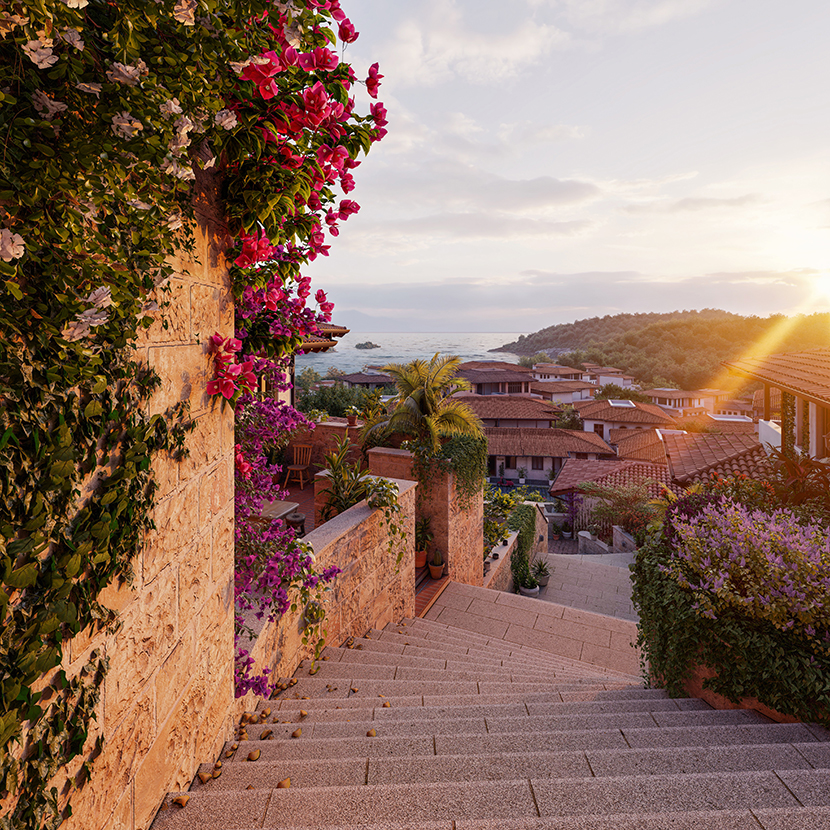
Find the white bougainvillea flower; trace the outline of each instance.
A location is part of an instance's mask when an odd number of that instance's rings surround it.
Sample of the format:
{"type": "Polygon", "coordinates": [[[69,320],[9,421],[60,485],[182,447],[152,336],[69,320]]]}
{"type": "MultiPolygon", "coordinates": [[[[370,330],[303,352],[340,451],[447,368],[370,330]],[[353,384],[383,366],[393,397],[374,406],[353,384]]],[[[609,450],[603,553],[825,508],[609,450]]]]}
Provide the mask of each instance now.
{"type": "Polygon", "coordinates": [[[217,126],[220,126],[227,130],[232,129],[237,126],[238,122],[236,114],[232,111],[227,109],[223,109],[214,116],[214,121],[217,126]]]}
{"type": "Polygon", "coordinates": [[[251,58],[249,58],[244,61],[238,62],[231,61],[229,64],[236,74],[241,74],[252,62],[251,58]]]}
{"type": "Polygon", "coordinates": [[[23,16],[6,12],[0,12],[0,34],[3,38],[17,27],[26,25],[29,21],[28,17],[23,16]]]}
{"type": "MultiPolygon", "coordinates": [[[[113,305],[110,288],[106,286],[101,286],[93,291],[85,298],[85,302],[92,304],[96,308],[100,309],[107,308],[113,305]]],[[[90,325],[99,325],[94,323],[90,325]]]]}
{"type": "Polygon", "coordinates": [[[183,225],[182,217],[180,213],[172,213],[167,218],[167,226],[169,230],[174,231],[181,229],[183,225]]]}
{"type": "Polygon", "coordinates": [[[79,340],[85,337],[89,334],[90,330],[89,324],[81,324],[78,320],[74,320],[63,328],[60,335],[67,341],[72,342],[79,340]]]}
{"type": "Polygon", "coordinates": [[[295,22],[290,25],[286,26],[284,32],[285,37],[289,45],[297,49],[301,48],[302,44],[302,39],[303,27],[295,22]]]}
{"type": "Polygon", "coordinates": [[[96,83],[81,82],[81,83],[76,84],[76,88],[82,91],[99,96],[102,90],[102,84],[96,83]]]}
{"type": "Polygon", "coordinates": [[[33,105],[41,116],[43,118],[50,121],[55,115],[66,110],[68,105],[52,99],[40,90],[36,90],[32,96],[33,105]]]}
{"type": "Polygon", "coordinates": [[[181,164],[171,156],[168,156],[162,164],[161,169],[165,172],[178,178],[184,180],[195,180],[195,174],[191,166],[185,164],[181,164]]]}
{"type": "Polygon", "coordinates": [[[0,258],[7,262],[22,257],[25,250],[25,244],[22,236],[4,228],[0,232],[0,258]]]}
{"type": "Polygon", "coordinates": [[[173,12],[173,18],[187,26],[195,26],[195,11],[198,7],[197,0],[177,0],[173,12]]]}
{"type": "Polygon", "coordinates": [[[85,47],[85,43],[81,37],[80,31],[72,28],[67,28],[61,35],[62,39],[67,43],[79,51],[83,51],[85,47]]]}
{"type": "Polygon", "coordinates": [[[163,103],[160,108],[160,112],[165,119],[169,119],[173,115],[178,115],[182,113],[182,110],[179,102],[177,98],[172,98],[163,103]]]}
{"type": "Polygon", "coordinates": [[[152,205],[143,201],[139,199],[131,199],[133,200],[128,200],[127,204],[131,207],[141,210],[148,210],[152,208],[152,205]]]}
{"type": "Polygon", "coordinates": [[[126,111],[122,111],[119,115],[112,117],[112,129],[115,134],[121,137],[129,139],[135,137],[139,131],[143,130],[143,124],[126,111]]]}
{"type": "Polygon", "coordinates": [[[216,162],[216,158],[217,157],[213,156],[211,158],[202,165],[203,169],[208,169],[214,167],[214,166],[216,162]]]}
{"type": "Polygon", "coordinates": [[[52,54],[52,48],[43,47],[39,40],[29,42],[22,46],[22,50],[39,69],[47,68],[57,63],[58,57],[52,54]]]}
{"type": "Polygon", "coordinates": [[[107,70],[106,74],[109,80],[114,83],[121,83],[133,87],[138,84],[142,76],[148,74],[147,67],[143,60],[139,60],[138,64],[134,66],[114,62],[111,69],[107,70]]]}
{"type": "Polygon", "coordinates": [[[94,327],[103,325],[109,320],[109,314],[105,310],[99,309],[89,309],[81,313],[76,319],[79,322],[94,327]]]}
{"type": "Polygon", "coordinates": [[[81,9],[85,8],[88,4],[90,0],[62,0],[62,2],[70,8],[81,9]]]}

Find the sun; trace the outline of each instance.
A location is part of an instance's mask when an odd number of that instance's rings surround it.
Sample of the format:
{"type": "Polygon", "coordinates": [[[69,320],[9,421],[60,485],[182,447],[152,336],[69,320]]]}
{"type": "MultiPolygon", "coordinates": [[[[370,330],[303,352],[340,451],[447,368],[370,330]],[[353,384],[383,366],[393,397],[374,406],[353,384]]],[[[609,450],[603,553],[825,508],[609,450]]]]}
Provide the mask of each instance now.
{"type": "Polygon", "coordinates": [[[812,276],[813,290],[813,298],[814,302],[830,305],[830,269],[822,269],[812,276]]]}

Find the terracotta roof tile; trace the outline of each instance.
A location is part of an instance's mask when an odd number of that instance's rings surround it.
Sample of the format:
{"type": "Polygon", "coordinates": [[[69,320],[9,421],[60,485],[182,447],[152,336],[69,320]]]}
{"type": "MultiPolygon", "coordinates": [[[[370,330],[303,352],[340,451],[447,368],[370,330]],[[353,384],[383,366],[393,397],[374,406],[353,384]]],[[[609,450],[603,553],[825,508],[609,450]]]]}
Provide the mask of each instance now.
{"type": "Polygon", "coordinates": [[[560,407],[548,401],[522,396],[496,395],[466,395],[457,395],[456,398],[469,406],[480,419],[519,419],[552,420],[556,418],[561,411],[560,407]]]}
{"type": "Polygon", "coordinates": [[[635,402],[633,407],[621,407],[613,406],[608,400],[590,401],[574,401],[574,406],[582,419],[609,421],[623,423],[649,424],[660,427],[672,427],[675,423],[675,419],[668,415],[658,405],[635,402]]]}
{"type": "Polygon", "coordinates": [[[732,361],[725,361],[723,365],[744,375],[825,406],[830,406],[830,348],[822,347],[801,352],[776,354],[760,357],[749,357],[732,361]]]}
{"type": "Polygon", "coordinates": [[[584,453],[613,454],[613,449],[596,434],[564,429],[496,428],[486,427],[485,432],[488,442],[488,455],[506,455],[526,457],[550,457],[567,458],[570,453],[584,453]]]}
{"type": "Polygon", "coordinates": [[[489,369],[508,370],[528,374],[532,372],[531,368],[512,363],[492,360],[494,361],[469,361],[459,364],[458,371],[467,370],[485,370],[489,369]]]}
{"type": "Polygon", "coordinates": [[[599,484],[615,486],[623,486],[639,482],[648,482],[648,493],[653,497],[660,497],[664,486],[679,494],[683,493],[683,488],[670,481],[668,469],[665,465],[652,464],[643,462],[622,460],[614,461],[592,461],[568,459],[550,488],[551,495],[559,495],[576,490],[582,482],[595,482],[599,484]]]}
{"type": "Polygon", "coordinates": [[[539,391],[539,393],[566,393],[588,389],[593,390],[597,389],[596,385],[586,381],[576,380],[562,380],[560,381],[532,381],[531,386],[531,391],[539,391]]]}
{"type": "Polygon", "coordinates": [[[617,445],[617,453],[620,458],[631,460],[638,460],[662,464],[666,464],[665,445],[655,429],[643,430],[621,429],[611,429],[609,433],[609,443],[617,445]]]}
{"type": "Polygon", "coordinates": [[[764,479],[767,469],[767,458],[762,446],[754,436],[734,434],[688,433],[666,433],[664,437],[670,472],[674,481],[687,486],[697,481],[708,479],[715,473],[724,477],[740,474],[745,474],[752,478],[764,479]]]}
{"type": "Polygon", "coordinates": [[[392,384],[394,382],[391,376],[385,374],[375,373],[351,373],[353,374],[343,375],[335,379],[355,384],[366,384],[370,383],[385,384],[392,384]]]}
{"type": "Polygon", "coordinates": [[[699,415],[679,416],[675,419],[678,429],[698,433],[707,433],[756,435],[756,425],[750,421],[738,421],[718,420],[706,414],[699,415]]]}
{"type": "Polygon", "coordinates": [[[509,368],[502,368],[467,369],[460,369],[457,373],[458,376],[465,378],[473,384],[482,383],[499,383],[518,382],[527,383],[532,380],[531,376],[527,373],[522,372],[509,368]]]}

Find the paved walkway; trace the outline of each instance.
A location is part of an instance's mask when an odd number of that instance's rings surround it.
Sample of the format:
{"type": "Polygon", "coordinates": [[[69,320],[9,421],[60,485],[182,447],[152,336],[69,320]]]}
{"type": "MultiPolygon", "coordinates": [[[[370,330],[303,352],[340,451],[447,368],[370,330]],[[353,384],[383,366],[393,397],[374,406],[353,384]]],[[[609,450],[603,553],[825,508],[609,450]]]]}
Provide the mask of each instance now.
{"type": "Polygon", "coordinates": [[[598,555],[566,555],[549,553],[537,556],[548,563],[551,573],[548,585],[540,590],[539,599],[557,604],[636,622],[637,617],[631,601],[631,586],[629,566],[634,560],[634,555],[629,553],[598,555]]]}

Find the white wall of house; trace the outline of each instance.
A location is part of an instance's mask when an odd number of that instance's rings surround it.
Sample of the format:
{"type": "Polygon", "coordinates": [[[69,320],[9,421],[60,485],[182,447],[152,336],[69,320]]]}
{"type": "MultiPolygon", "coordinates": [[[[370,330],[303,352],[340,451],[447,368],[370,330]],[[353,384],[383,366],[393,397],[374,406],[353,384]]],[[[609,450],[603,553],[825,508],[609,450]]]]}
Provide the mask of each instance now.
{"type": "Polygon", "coordinates": [[[780,450],[782,442],[781,429],[780,425],[772,421],[768,421],[760,420],[758,424],[759,429],[758,434],[758,440],[764,447],[768,444],[775,448],[780,450]]]}
{"type": "Polygon", "coordinates": [[[626,423],[603,420],[584,419],[583,422],[585,432],[593,432],[600,435],[603,439],[607,440],[610,429],[626,428],[631,429],[651,429],[654,425],[647,424],[639,425],[631,425],[626,423]],[[595,427],[602,424],[603,428],[601,435],[595,427]]]}

